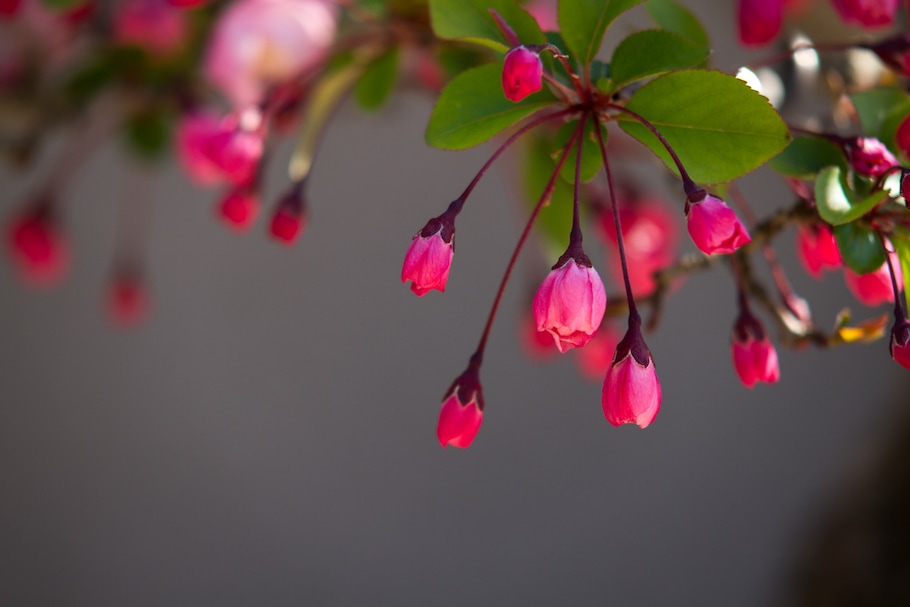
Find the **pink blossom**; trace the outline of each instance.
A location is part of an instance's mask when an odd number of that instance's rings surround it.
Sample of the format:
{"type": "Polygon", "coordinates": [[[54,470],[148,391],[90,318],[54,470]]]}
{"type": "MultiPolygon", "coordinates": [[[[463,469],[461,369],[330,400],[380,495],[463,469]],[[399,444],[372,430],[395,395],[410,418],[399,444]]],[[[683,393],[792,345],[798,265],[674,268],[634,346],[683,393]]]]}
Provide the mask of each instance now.
{"type": "Polygon", "coordinates": [[[450,445],[455,447],[466,448],[471,445],[482,423],[484,405],[477,367],[473,362],[468,369],[452,383],[443,401],[437,425],[437,437],[443,448],[450,445]]]}
{"type": "Polygon", "coordinates": [[[848,146],[848,154],[851,165],[857,173],[870,177],[878,177],[885,173],[888,169],[899,164],[897,160],[882,142],[874,138],[858,138],[852,145],[848,146]]]}
{"type": "Polygon", "coordinates": [[[454,254],[454,224],[444,216],[430,220],[424,228],[415,235],[406,253],[401,273],[402,284],[411,281],[411,289],[417,296],[422,296],[434,289],[444,292],[454,254]]]}
{"type": "Polygon", "coordinates": [[[218,212],[225,224],[236,231],[241,232],[248,230],[255,221],[259,210],[259,199],[254,188],[242,186],[231,189],[222,199],[218,206],[218,212]]]}
{"type": "Polygon", "coordinates": [[[542,78],[543,68],[539,54],[522,45],[510,50],[505,56],[502,74],[502,84],[505,97],[514,102],[519,102],[531,94],[542,89],[542,78]]]}
{"type": "MultiPolygon", "coordinates": [[[[875,306],[887,302],[894,303],[895,297],[887,261],[878,268],[872,272],[860,275],[845,267],[844,276],[847,287],[859,301],[868,306],[875,306]]],[[[896,254],[890,253],[894,268],[898,290],[903,289],[903,280],[900,263],[896,254]]]]}
{"type": "Polygon", "coordinates": [[[721,199],[712,195],[708,195],[699,202],[687,202],[687,224],[689,233],[696,246],[707,255],[731,253],[742,246],[751,242],[751,238],[735,213],[721,199]]]}
{"type": "Polygon", "coordinates": [[[206,77],[238,107],[246,107],[260,102],[269,88],[319,66],[325,58],[335,35],[337,23],[336,5],[330,0],[239,0],[228,5],[220,15],[208,48],[203,69],[206,77]]]}
{"type": "Polygon", "coordinates": [[[189,176],[200,184],[209,185],[219,182],[223,176],[221,169],[210,156],[210,139],[222,131],[220,119],[211,113],[205,112],[194,112],[182,116],[176,127],[175,143],[178,157],[189,176]]]}
{"type": "Polygon", "coordinates": [[[556,0],[532,0],[525,5],[525,10],[533,16],[542,30],[546,32],[553,32],[559,30],[557,4],[556,0]]]}
{"type": "Polygon", "coordinates": [[[305,226],[304,201],[298,183],[291,191],[280,200],[270,224],[270,233],[278,241],[288,245],[293,244],[302,232],[305,226]]]}
{"type": "Polygon", "coordinates": [[[833,5],[845,23],[852,25],[857,25],[869,29],[882,27],[892,23],[898,4],[898,0],[832,0],[833,5]]]}
{"type": "Polygon", "coordinates": [[[114,38],[118,43],[135,45],[154,53],[169,54],[177,51],[182,47],[187,34],[187,23],[183,12],[174,8],[164,0],[122,0],[114,4],[113,27],[114,38]]]}
{"type": "Polygon", "coordinates": [[[644,429],[652,423],[659,411],[662,397],[660,386],[651,354],[641,337],[640,329],[631,326],[626,335],[617,347],[612,364],[605,377],[602,392],[602,408],[607,421],[615,427],[627,423],[633,423],[644,429]]]}
{"type": "Polygon", "coordinates": [[[39,287],[49,287],[59,282],[65,275],[69,267],[69,249],[63,234],[59,230],[49,207],[40,204],[13,217],[7,229],[7,249],[23,281],[32,286],[39,287]]]}
{"type": "Polygon", "coordinates": [[[819,280],[824,269],[836,269],[841,267],[843,262],[832,231],[827,225],[818,223],[800,225],[797,230],[797,251],[799,259],[808,273],[815,278],[819,280]]]}
{"type": "Polygon", "coordinates": [[[778,34],[781,27],[783,8],[783,0],[739,0],[738,21],[740,39],[743,44],[753,46],[763,45],[773,40],[778,34]]]}
{"type": "Polygon", "coordinates": [[[910,323],[902,313],[899,318],[892,327],[890,343],[890,352],[893,359],[906,369],[910,369],[910,323]]]}
{"type": "Polygon", "coordinates": [[[732,358],[736,372],[744,386],[750,389],[758,382],[775,383],[779,380],[779,367],[777,354],[775,349],[763,327],[748,310],[743,310],[735,323],[732,336],[732,358]]]}
{"type": "Polygon", "coordinates": [[[582,347],[590,340],[599,327],[605,311],[606,297],[604,286],[597,272],[585,258],[581,262],[570,256],[564,256],[545,279],[535,295],[532,307],[538,331],[547,331],[552,335],[559,350],[563,353],[574,347],[582,347]]]}

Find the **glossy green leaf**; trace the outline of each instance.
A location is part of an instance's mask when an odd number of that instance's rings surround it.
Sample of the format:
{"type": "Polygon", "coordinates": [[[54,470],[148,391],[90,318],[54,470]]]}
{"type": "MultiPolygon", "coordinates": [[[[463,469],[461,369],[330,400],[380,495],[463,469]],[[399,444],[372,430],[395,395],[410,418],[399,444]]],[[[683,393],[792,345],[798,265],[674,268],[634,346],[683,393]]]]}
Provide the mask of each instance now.
{"type": "Polygon", "coordinates": [[[635,81],[654,76],[673,70],[697,66],[704,62],[710,53],[708,48],[694,43],[678,34],[662,30],[647,30],[631,34],[619,44],[614,52],[610,65],[612,78],[616,89],[635,81]]]}
{"type": "Polygon", "coordinates": [[[825,167],[836,166],[846,169],[846,159],[843,154],[840,147],[824,138],[807,136],[797,136],[790,143],[785,150],[770,160],[768,164],[772,169],[783,175],[799,179],[814,179],[817,173],[825,167]]]}
{"type": "MultiPolygon", "coordinates": [[[[683,70],[662,75],[641,87],[629,100],[627,107],[650,121],[663,135],[678,155],[692,179],[701,184],[722,183],[739,177],[754,170],[785,148],[791,137],[785,124],[765,98],[734,77],[717,71],[683,70]]],[[[621,128],[650,148],[676,173],[677,167],[662,144],[647,128],[627,115],[619,114],[621,128]]]]}
{"type": "Polygon", "coordinates": [[[435,147],[454,150],[470,148],[485,141],[534,112],[552,103],[554,99],[551,93],[546,89],[532,95],[517,104],[506,99],[502,91],[501,78],[502,62],[486,65],[464,72],[449,83],[442,92],[431,115],[425,136],[428,144],[435,147]]]}
{"type": "Polygon", "coordinates": [[[566,42],[569,52],[573,59],[586,66],[593,60],[600,48],[607,27],[620,15],[644,0],[560,0],[558,7],[558,21],[561,33],[566,42]]]}
{"type": "Polygon", "coordinates": [[[815,192],[816,202],[819,214],[825,221],[832,225],[837,225],[851,222],[863,216],[884,200],[887,196],[886,192],[878,190],[867,196],[861,198],[851,191],[846,184],[840,166],[829,166],[820,171],[815,181],[815,192]]]}
{"type": "Polygon", "coordinates": [[[368,66],[355,87],[355,96],[359,104],[365,109],[371,110],[380,108],[388,98],[395,85],[398,67],[398,60],[399,52],[396,46],[381,55],[368,66]]]}
{"type": "MultiPolygon", "coordinates": [[[[554,261],[566,248],[572,223],[573,203],[573,188],[560,178],[556,183],[549,204],[541,209],[535,224],[536,230],[544,239],[548,252],[554,261]]],[[[524,165],[524,188],[529,209],[536,204],[555,169],[554,160],[551,155],[551,143],[547,138],[533,137],[526,149],[524,165]]]]}
{"type": "Polygon", "coordinates": [[[497,11],[509,26],[513,29],[524,44],[544,44],[546,39],[535,19],[513,0],[430,0],[430,15],[432,28],[439,38],[453,40],[464,40],[483,45],[503,53],[508,50],[509,44],[489,12],[491,8],[497,11]]]}
{"type": "Polygon", "coordinates": [[[885,262],[884,248],[875,232],[856,223],[849,223],[835,226],[833,230],[838,247],[844,262],[850,269],[859,274],[863,274],[875,271],[885,262]]]}
{"type": "MultiPolygon", "coordinates": [[[[593,126],[590,121],[586,122],[582,137],[582,160],[580,174],[582,182],[587,182],[595,177],[603,165],[602,155],[593,126]]],[[[560,152],[578,128],[578,119],[564,125],[554,138],[551,148],[551,154],[555,163],[560,157],[560,152]]],[[[566,161],[563,166],[560,175],[563,180],[571,185],[575,182],[577,147],[577,141],[573,146],[566,161]]],[[[607,137],[607,132],[605,128],[601,127],[605,144],[607,137]]]]}
{"type": "Polygon", "coordinates": [[[695,15],[684,6],[675,0],[646,0],[646,8],[653,21],[661,28],[678,34],[690,40],[700,46],[710,48],[710,40],[704,27],[695,15]]]}
{"type": "Polygon", "coordinates": [[[885,132],[885,125],[896,112],[906,116],[910,109],[910,97],[898,87],[881,87],[873,89],[852,93],[850,98],[858,114],[866,136],[878,138],[887,145],[893,145],[894,131],[898,124],[894,124],[890,133],[885,132]]]}
{"type": "Polygon", "coordinates": [[[904,281],[904,290],[905,302],[910,310],[910,278],[910,232],[903,230],[899,230],[891,237],[891,241],[894,247],[900,262],[901,270],[904,281]]]}

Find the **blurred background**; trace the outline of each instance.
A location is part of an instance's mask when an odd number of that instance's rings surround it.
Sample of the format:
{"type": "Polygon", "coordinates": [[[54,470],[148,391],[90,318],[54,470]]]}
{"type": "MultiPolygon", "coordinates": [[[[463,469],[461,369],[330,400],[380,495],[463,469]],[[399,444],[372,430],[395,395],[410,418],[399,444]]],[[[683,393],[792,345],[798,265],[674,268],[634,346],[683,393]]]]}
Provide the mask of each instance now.
{"type": "MultiPolygon", "coordinates": [[[[271,242],[263,221],[246,235],[231,233],[215,217],[215,192],[191,185],[173,161],[155,167],[132,163],[113,142],[89,160],[67,190],[63,212],[74,256],[68,280],[49,293],[22,287],[7,262],[0,268],[0,604],[21,606],[296,605],[726,605],[907,604],[910,537],[908,373],[889,358],[886,341],[830,350],[780,351],[781,382],[745,390],[731,368],[729,332],[736,314],[734,285],[725,266],[688,278],[671,296],[658,330],[648,337],[664,393],[662,412],[648,430],[607,425],[600,407],[600,383],[582,379],[572,354],[543,362],[527,357],[519,336],[531,295],[551,262],[531,247],[523,256],[496,321],[481,376],[487,406],[483,426],[470,450],[440,449],[434,432],[442,394],[468,362],[524,218],[509,158],[482,181],[459,218],[457,251],[447,290],[418,299],[399,280],[401,261],[413,233],[461,192],[493,148],[454,153],[426,148],[422,139],[432,100],[406,92],[372,116],[346,104],[331,125],[310,181],[308,231],[292,249],[271,242]],[[148,272],[152,299],[150,319],[134,331],[116,330],[105,316],[105,295],[118,218],[132,204],[151,214],[148,272]]],[[[796,264],[792,228],[777,240],[787,273],[825,328],[845,306],[860,320],[888,312],[864,308],[848,293],[838,272],[816,283],[796,264]]],[[[689,1],[712,35],[715,66],[728,72],[755,57],[735,43],[733,2],[689,1]]],[[[28,174],[0,167],[0,204],[5,215],[35,191],[64,143],[57,138],[28,174]]],[[[770,173],[759,171],[739,184],[762,217],[790,203],[793,195],[770,173]]],[[[284,190],[288,145],[274,154],[262,199],[272,201],[284,190]]],[[[638,8],[607,38],[610,45],[647,20],[638,8]]],[[[683,203],[674,189],[665,189],[669,201],[683,203]]],[[[664,175],[655,164],[644,175],[664,175]]]]}

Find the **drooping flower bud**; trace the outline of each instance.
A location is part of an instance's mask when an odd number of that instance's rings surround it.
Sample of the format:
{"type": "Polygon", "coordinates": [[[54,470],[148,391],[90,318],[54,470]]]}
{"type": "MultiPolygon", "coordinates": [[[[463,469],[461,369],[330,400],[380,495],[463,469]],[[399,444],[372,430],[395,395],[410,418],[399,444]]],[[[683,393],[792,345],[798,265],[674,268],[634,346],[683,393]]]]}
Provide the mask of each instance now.
{"type": "Polygon", "coordinates": [[[472,361],[467,370],[455,380],[448,390],[443,400],[437,426],[437,436],[442,447],[452,446],[462,448],[468,448],[474,439],[482,423],[484,405],[481,386],[479,379],[479,366],[472,361]]]}
{"type": "Polygon", "coordinates": [[[283,243],[289,245],[293,244],[305,228],[305,202],[302,191],[302,184],[298,183],[293,185],[290,191],[280,200],[272,217],[270,225],[270,232],[273,237],[283,243]]]}
{"type": "Polygon", "coordinates": [[[751,242],[751,238],[733,210],[728,207],[721,199],[712,195],[706,195],[700,200],[688,200],[686,206],[687,227],[694,244],[707,255],[732,253],[742,246],[751,242]]]}
{"type": "Polygon", "coordinates": [[[616,349],[612,364],[605,377],[602,393],[602,408],[607,421],[614,426],[630,423],[637,424],[640,428],[645,428],[652,423],[659,411],[662,395],[652,356],[644,342],[639,327],[631,326],[616,349]]]}
{"type": "Polygon", "coordinates": [[[220,216],[228,226],[236,231],[241,232],[248,230],[255,221],[259,210],[259,198],[255,188],[247,186],[240,186],[229,190],[218,205],[218,212],[220,216]]]}
{"type": "Polygon", "coordinates": [[[806,270],[814,279],[819,279],[824,269],[836,269],[841,267],[843,263],[832,231],[827,225],[818,223],[800,225],[797,230],[797,251],[799,259],[806,270]]]}
{"type": "Polygon", "coordinates": [[[584,346],[598,330],[604,314],[606,305],[606,295],[604,286],[597,272],[592,266],[588,258],[582,254],[571,255],[567,252],[560,259],[545,279],[535,295],[533,303],[533,311],[538,331],[547,331],[552,335],[559,350],[563,353],[572,348],[584,346]]]}
{"type": "Polygon", "coordinates": [[[244,117],[232,115],[222,119],[209,112],[192,112],[182,117],[177,127],[176,142],[178,156],[189,176],[199,183],[209,185],[224,180],[236,185],[246,184],[254,178],[263,154],[264,140],[260,122],[261,118],[255,110],[244,117]]]}
{"type": "Polygon", "coordinates": [[[505,97],[514,102],[518,102],[535,92],[541,90],[543,69],[542,62],[538,52],[533,51],[522,45],[510,50],[505,56],[502,75],[502,84],[505,97]]]}
{"type": "Polygon", "coordinates": [[[783,0],[739,0],[738,21],[739,40],[745,45],[754,46],[763,45],[773,40],[778,34],[781,27],[783,8],[783,0]]]}
{"type": "Polygon", "coordinates": [[[24,282],[34,287],[49,287],[59,282],[69,269],[69,249],[63,234],[59,230],[50,205],[42,202],[25,209],[13,218],[7,228],[7,249],[24,282]]]}
{"type": "Polygon", "coordinates": [[[879,177],[890,168],[899,164],[897,160],[882,142],[875,138],[857,138],[853,143],[847,146],[848,156],[852,167],[859,174],[870,177],[879,177]]]}
{"type": "Polygon", "coordinates": [[[146,286],[140,274],[134,270],[124,269],[116,272],[109,286],[107,297],[107,313],[111,322],[121,328],[131,328],[140,324],[148,317],[149,309],[149,300],[146,286]]]}
{"type": "Polygon", "coordinates": [[[188,175],[199,184],[208,185],[214,184],[221,180],[222,176],[221,169],[212,159],[209,153],[209,139],[221,131],[220,125],[221,120],[213,114],[208,112],[192,112],[181,117],[176,127],[175,144],[178,158],[188,175]]]}
{"type": "Polygon", "coordinates": [[[221,172],[224,179],[235,185],[241,185],[250,182],[256,174],[263,152],[264,145],[262,132],[256,131],[250,131],[238,126],[233,128],[229,125],[222,125],[219,131],[211,136],[205,143],[205,150],[209,158],[221,172]]]}
{"type": "Polygon", "coordinates": [[[737,374],[744,386],[750,389],[758,382],[775,383],[779,380],[779,365],[776,351],[767,334],[761,324],[750,312],[747,308],[741,308],[740,314],[734,325],[731,339],[733,364],[737,374]]]}
{"type": "Polygon", "coordinates": [[[898,4],[898,0],[832,0],[833,5],[845,23],[860,26],[868,29],[882,27],[892,23],[898,4]]]}
{"type": "MultiPolygon", "coordinates": [[[[844,277],[847,287],[859,301],[868,306],[876,306],[886,302],[895,302],[895,296],[888,267],[888,261],[872,272],[860,275],[845,266],[844,277]]],[[[890,253],[894,269],[898,290],[903,289],[903,280],[900,262],[896,254],[890,253]]]]}
{"type": "Polygon", "coordinates": [[[902,313],[900,318],[897,319],[891,330],[890,352],[893,359],[906,369],[910,369],[910,322],[902,313]]]}
{"type": "Polygon", "coordinates": [[[446,285],[454,253],[454,239],[455,227],[452,219],[445,213],[440,216],[432,219],[414,236],[406,253],[401,273],[402,284],[411,281],[411,289],[417,296],[422,296],[434,289],[444,292],[446,285]]]}

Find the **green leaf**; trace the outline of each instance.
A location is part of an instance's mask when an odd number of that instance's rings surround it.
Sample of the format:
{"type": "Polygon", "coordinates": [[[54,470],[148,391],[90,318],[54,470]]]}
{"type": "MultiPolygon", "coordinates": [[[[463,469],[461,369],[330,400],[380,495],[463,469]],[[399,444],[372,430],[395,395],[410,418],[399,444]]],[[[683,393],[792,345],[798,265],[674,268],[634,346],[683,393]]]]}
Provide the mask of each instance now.
{"type": "MultiPolygon", "coordinates": [[[[587,182],[595,177],[603,165],[603,159],[597,138],[590,119],[586,124],[582,136],[582,161],[580,174],[582,182],[587,182]]],[[[555,137],[551,149],[551,153],[554,163],[561,157],[561,151],[578,127],[578,120],[573,120],[560,128],[555,137]]],[[[571,186],[575,181],[576,160],[577,152],[577,142],[574,142],[568,157],[561,170],[560,177],[571,186]]],[[[601,130],[605,143],[607,139],[607,130],[601,126],[601,130]]]]}
{"type": "Polygon", "coordinates": [[[469,148],[484,142],[532,113],[552,103],[554,98],[547,88],[517,103],[507,100],[502,91],[501,78],[502,62],[486,65],[464,72],[449,83],[442,92],[431,115],[425,136],[428,144],[438,148],[456,150],[469,148]]]}
{"type": "Polygon", "coordinates": [[[53,9],[68,9],[78,7],[88,3],[88,0],[41,0],[44,5],[53,9]]]}
{"type": "Polygon", "coordinates": [[[646,8],[653,21],[661,28],[678,34],[690,40],[700,46],[710,48],[710,41],[705,29],[696,16],[684,6],[674,0],[647,0],[646,8]]]}
{"type": "Polygon", "coordinates": [[[836,166],[846,169],[846,160],[839,146],[823,138],[800,135],[794,138],[785,150],[770,160],[768,164],[772,169],[783,175],[799,179],[814,179],[817,173],[825,167],[836,166]]]}
{"type": "Polygon", "coordinates": [[[150,160],[156,160],[162,158],[170,148],[172,124],[169,117],[165,111],[159,108],[149,108],[129,118],[126,122],[124,134],[126,143],[130,149],[143,159],[150,160]]]}
{"type": "Polygon", "coordinates": [[[896,231],[891,240],[900,261],[901,270],[904,281],[904,290],[905,302],[909,310],[910,308],[910,278],[910,232],[902,231],[896,231]]]}
{"type": "Polygon", "coordinates": [[[380,108],[388,98],[394,87],[397,75],[399,51],[397,47],[393,47],[381,55],[369,65],[355,87],[355,96],[358,102],[364,109],[371,110],[380,108]]]}
{"type": "MultiPolygon", "coordinates": [[[[896,112],[902,112],[902,116],[906,116],[910,109],[910,97],[898,87],[881,87],[873,89],[852,93],[850,98],[858,114],[866,136],[878,138],[886,145],[893,146],[894,130],[886,134],[884,127],[889,118],[896,112]]],[[[897,123],[893,127],[896,131],[897,123]]]]}
{"type": "Polygon", "coordinates": [[[593,60],[600,48],[606,29],[621,14],[644,0],[560,0],[558,7],[558,21],[562,35],[574,60],[586,66],[593,60]]]}
{"type": "Polygon", "coordinates": [[[885,261],[885,253],[881,242],[875,232],[870,229],[861,226],[854,222],[835,226],[833,230],[838,247],[844,262],[850,269],[859,274],[865,274],[877,270],[885,261]]]}
{"type": "Polygon", "coordinates": [[[463,40],[483,45],[503,53],[511,47],[488,10],[495,9],[513,30],[524,44],[544,44],[546,39],[535,19],[513,0],[430,0],[430,17],[433,30],[439,38],[453,40],[463,40]]]}
{"type": "Polygon", "coordinates": [[[851,222],[861,217],[887,198],[887,193],[882,190],[878,190],[861,199],[847,187],[844,177],[839,166],[829,166],[819,172],[815,182],[815,195],[819,215],[832,226],[851,222]]]}
{"type": "Polygon", "coordinates": [[[646,30],[630,35],[621,42],[614,52],[610,65],[615,90],[629,83],[673,70],[696,66],[704,62],[710,53],[710,49],[696,44],[677,34],[662,30],[646,30]]]}
{"type": "MultiPolygon", "coordinates": [[[[684,70],[665,74],[644,85],[629,100],[627,107],[650,121],[670,143],[693,180],[702,184],[721,183],[735,179],[757,168],[784,148],[791,138],[786,125],[765,98],[734,77],[717,71],[684,70]]],[[[676,173],[677,168],[664,147],[648,129],[627,115],[619,114],[621,128],[650,148],[676,173]]]]}
{"type": "MultiPolygon", "coordinates": [[[[565,250],[572,224],[573,202],[573,188],[565,181],[557,180],[549,204],[541,209],[534,227],[543,236],[547,249],[554,261],[565,250]]],[[[528,145],[524,164],[524,187],[529,208],[533,208],[539,199],[555,168],[551,152],[551,141],[541,137],[533,137],[528,145]]]]}

